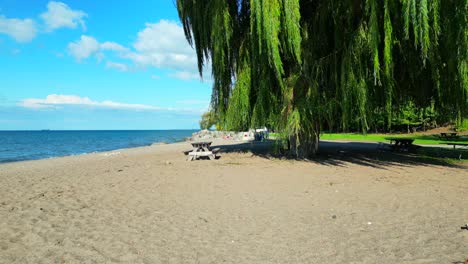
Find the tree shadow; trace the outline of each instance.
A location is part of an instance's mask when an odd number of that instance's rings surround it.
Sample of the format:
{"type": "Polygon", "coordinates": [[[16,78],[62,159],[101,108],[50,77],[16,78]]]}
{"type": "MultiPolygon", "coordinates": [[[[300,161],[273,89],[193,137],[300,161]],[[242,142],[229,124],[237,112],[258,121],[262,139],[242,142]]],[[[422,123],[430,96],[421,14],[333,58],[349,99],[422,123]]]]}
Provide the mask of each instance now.
{"type": "MultiPolygon", "coordinates": [[[[385,169],[389,166],[404,166],[425,165],[442,166],[456,168],[466,168],[466,166],[454,162],[448,159],[458,159],[460,155],[466,159],[468,156],[468,150],[459,149],[455,150],[444,148],[423,146],[414,151],[407,152],[393,151],[388,144],[369,142],[350,142],[328,141],[320,141],[319,153],[314,157],[303,161],[329,166],[346,166],[350,163],[374,168],[385,169]]],[[[227,153],[251,153],[256,156],[268,159],[279,159],[298,160],[294,157],[279,153],[275,149],[275,141],[270,140],[265,142],[248,142],[236,144],[222,145],[218,145],[222,152],[227,153]]]]}
{"type": "Polygon", "coordinates": [[[462,136],[457,136],[453,138],[450,137],[446,138],[441,138],[439,134],[434,134],[430,135],[418,135],[412,136],[416,139],[423,140],[437,140],[442,142],[446,141],[451,142],[451,141],[462,142],[468,142],[468,137],[462,136]]]}

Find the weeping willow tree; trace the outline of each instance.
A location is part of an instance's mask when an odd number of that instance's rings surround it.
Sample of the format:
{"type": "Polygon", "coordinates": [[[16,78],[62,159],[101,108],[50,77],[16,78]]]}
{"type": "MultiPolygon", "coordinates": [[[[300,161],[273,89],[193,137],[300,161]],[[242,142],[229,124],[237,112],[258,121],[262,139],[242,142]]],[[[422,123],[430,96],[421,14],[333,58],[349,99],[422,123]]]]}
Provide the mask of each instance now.
{"type": "Polygon", "coordinates": [[[392,110],[405,103],[410,99],[420,106],[426,106],[430,104],[461,122],[466,114],[468,87],[468,0],[230,0],[176,0],[179,14],[188,41],[196,50],[200,75],[204,67],[211,66],[213,78],[212,108],[216,111],[217,119],[225,129],[242,130],[252,127],[268,126],[278,130],[291,141],[293,154],[303,158],[317,152],[321,124],[338,127],[345,131],[356,124],[364,134],[373,121],[371,113],[376,109],[382,109],[386,114],[386,126],[390,127],[392,122],[392,110]]]}

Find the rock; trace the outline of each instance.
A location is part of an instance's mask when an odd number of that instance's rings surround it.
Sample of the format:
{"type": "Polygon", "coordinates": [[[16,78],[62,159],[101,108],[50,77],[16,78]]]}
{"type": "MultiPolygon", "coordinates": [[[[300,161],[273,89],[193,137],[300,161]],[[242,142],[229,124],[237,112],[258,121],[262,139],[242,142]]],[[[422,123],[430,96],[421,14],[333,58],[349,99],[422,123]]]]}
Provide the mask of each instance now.
{"type": "Polygon", "coordinates": [[[253,140],[254,138],[254,130],[251,130],[247,132],[243,132],[223,131],[217,131],[201,130],[201,131],[193,133],[191,137],[187,138],[186,141],[190,141],[205,140],[220,138],[225,139],[239,141],[249,140],[253,140]]]}

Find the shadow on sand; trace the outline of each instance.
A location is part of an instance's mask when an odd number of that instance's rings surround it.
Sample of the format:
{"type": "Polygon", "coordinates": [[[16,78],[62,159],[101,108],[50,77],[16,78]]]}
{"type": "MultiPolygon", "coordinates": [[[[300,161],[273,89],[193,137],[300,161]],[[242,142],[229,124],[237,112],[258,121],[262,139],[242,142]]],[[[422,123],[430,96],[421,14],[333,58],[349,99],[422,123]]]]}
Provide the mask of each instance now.
{"type": "MultiPolygon", "coordinates": [[[[457,168],[466,168],[466,166],[447,159],[458,159],[460,155],[464,158],[468,157],[468,150],[455,150],[443,148],[423,146],[414,152],[397,152],[390,149],[388,144],[368,142],[343,142],[321,141],[318,155],[305,161],[322,165],[333,166],[346,166],[346,163],[350,163],[382,169],[386,169],[387,166],[394,165],[402,166],[425,165],[433,165],[457,168]]],[[[268,159],[276,158],[296,160],[296,158],[290,156],[275,154],[275,141],[270,141],[263,142],[249,142],[230,145],[218,145],[223,153],[244,153],[251,152],[253,155],[268,159]]]]}

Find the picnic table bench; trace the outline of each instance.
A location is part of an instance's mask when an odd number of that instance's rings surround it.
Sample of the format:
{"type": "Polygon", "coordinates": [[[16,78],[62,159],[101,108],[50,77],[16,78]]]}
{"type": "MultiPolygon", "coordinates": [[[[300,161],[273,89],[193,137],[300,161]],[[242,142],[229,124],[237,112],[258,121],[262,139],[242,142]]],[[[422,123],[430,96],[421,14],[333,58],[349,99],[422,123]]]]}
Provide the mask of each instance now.
{"type": "Polygon", "coordinates": [[[413,144],[414,138],[393,137],[392,137],[388,138],[385,139],[388,140],[389,140],[392,148],[395,150],[402,150],[407,151],[415,146],[413,144]]]}
{"type": "Polygon", "coordinates": [[[189,151],[185,151],[184,153],[189,156],[187,160],[190,161],[198,159],[201,157],[207,157],[211,160],[214,160],[216,157],[216,153],[219,152],[219,148],[214,149],[210,149],[212,142],[191,142],[193,149],[189,151]]]}

